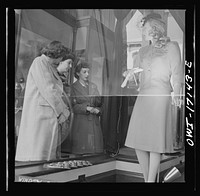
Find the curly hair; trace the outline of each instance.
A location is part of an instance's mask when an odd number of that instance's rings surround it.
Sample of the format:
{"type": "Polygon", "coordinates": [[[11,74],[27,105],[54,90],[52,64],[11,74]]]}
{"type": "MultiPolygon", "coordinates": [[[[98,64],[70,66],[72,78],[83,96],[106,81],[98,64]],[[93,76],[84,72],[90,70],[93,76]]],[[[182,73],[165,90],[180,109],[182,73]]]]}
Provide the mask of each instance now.
{"type": "Polygon", "coordinates": [[[81,69],[84,68],[89,68],[90,70],[90,65],[85,61],[81,60],[80,63],[79,63],[75,66],[74,75],[76,79],[79,79],[79,77],[77,73],[80,73],[81,69]]]}
{"type": "Polygon", "coordinates": [[[165,25],[166,25],[164,21],[162,19],[160,14],[154,13],[152,13],[148,15],[142,19],[143,21],[143,28],[144,26],[148,21],[149,23],[152,28],[152,35],[155,40],[156,40],[156,44],[155,46],[159,48],[160,48],[166,45],[170,40],[170,38],[165,36],[164,34],[165,30],[165,25]]]}
{"type": "Polygon", "coordinates": [[[52,41],[52,42],[47,45],[47,46],[42,49],[41,53],[53,59],[57,59],[62,57],[63,58],[66,54],[66,47],[64,45],[63,46],[61,42],[57,41],[52,41]]]}

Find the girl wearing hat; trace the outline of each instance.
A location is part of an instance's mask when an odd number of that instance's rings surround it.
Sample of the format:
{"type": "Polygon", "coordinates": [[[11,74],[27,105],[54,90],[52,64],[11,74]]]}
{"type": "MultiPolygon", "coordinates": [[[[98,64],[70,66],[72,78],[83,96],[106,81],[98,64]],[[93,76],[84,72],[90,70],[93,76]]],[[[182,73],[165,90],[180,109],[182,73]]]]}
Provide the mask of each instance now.
{"type": "Polygon", "coordinates": [[[181,84],[183,81],[183,68],[181,64],[181,59],[180,50],[177,42],[172,42],[169,38],[164,36],[165,28],[165,24],[161,19],[161,15],[154,13],[148,15],[141,20],[140,25],[144,37],[150,44],[140,49],[134,62],[134,67],[138,67],[143,69],[140,80],[140,91],[133,110],[130,121],[125,144],[127,146],[135,149],[137,157],[141,167],[145,182],[155,182],[159,166],[162,153],[170,153],[173,149],[172,126],[172,111],[171,102],[177,106],[180,106],[180,94],[181,84]],[[171,97],[172,90],[174,93],[173,100],[171,97]],[[172,78],[172,84],[170,81],[172,78]]]}

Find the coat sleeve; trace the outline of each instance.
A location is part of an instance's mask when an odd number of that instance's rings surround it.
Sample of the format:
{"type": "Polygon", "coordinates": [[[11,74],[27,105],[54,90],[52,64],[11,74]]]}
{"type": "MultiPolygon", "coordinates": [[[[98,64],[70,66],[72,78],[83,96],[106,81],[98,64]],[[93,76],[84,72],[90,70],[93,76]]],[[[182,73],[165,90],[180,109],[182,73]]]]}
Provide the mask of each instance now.
{"type": "Polygon", "coordinates": [[[102,104],[102,97],[101,97],[96,84],[92,84],[92,90],[93,88],[92,93],[93,96],[89,99],[91,99],[90,103],[91,101],[91,106],[97,108],[100,112],[101,115],[102,111],[102,107],[103,109],[102,104]]]}
{"type": "Polygon", "coordinates": [[[57,88],[56,90],[54,79],[48,66],[49,66],[45,60],[43,60],[39,57],[34,60],[32,64],[31,71],[32,76],[35,83],[38,88],[38,89],[42,96],[48,103],[53,109],[55,112],[57,117],[62,113],[63,113],[66,106],[63,101],[61,97],[60,92],[59,93],[57,88]]]}
{"type": "Polygon", "coordinates": [[[71,103],[73,108],[73,112],[79,114],[88,114],[87,109],[86,111],[87,106],[90,106],[90,102],[88,101],[87,101],[80,103],[80,100],[78,100],[82,98],[79,98],[75,92],[74,88],[72,86],[71,88],[71,97],[70,95],[71,99],[71,103]]]}
{"type": "MultiPolygon", "coordinates": [[[[182,84],[184,80],[183,73],[183,66],[181,62],[181,58],[180,49],[177,42],[171,42],[169,46],[169,57],[172,77],[172,81],[174,92],[176,88],[176,85],[180,86],[181,84],[181,82],[182,84]]],[[[179,91],[179,89],[178,89],[175,91],[179,91]]],[[[176,92],[174,93],[179,93],[177,92],[176,92]]]]}
{"type": "Polygon", "coordinates": [[[91,106],[93,107],[97,107],[101,105],[101,99],[100,94],[98,90],[97,85],[91,82],[89,86],[90,103],[91,106]]]}

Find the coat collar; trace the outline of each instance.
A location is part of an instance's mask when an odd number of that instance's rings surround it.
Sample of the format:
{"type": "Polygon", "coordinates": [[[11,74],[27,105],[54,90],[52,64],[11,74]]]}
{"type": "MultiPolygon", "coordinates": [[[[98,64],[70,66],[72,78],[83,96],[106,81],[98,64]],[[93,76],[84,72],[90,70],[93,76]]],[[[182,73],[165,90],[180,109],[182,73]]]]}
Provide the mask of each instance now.
{"type": "Polygon", "coordinates": [[[77,91],[82,95],[84,95],[88,96],[88,89],[86,87],[82,86],[80,82],[78,80],[74,83],[73,84],[73,88],[77,91]]]}
{"type": "Polygon", "coordinates": [[[88,89],[82,85],[81,85],[79,81],[77,80],[76,82],[72,84],[74,89],[75,89],[81,93],[83,95],[87,95],[85,96],[92,95],[97,95],[96,92],[96,88],[95,84],[94,84],[91,82],[88,83],[88,87],[89,89],[88,89]],[[87,91],[89,90],[89,92],[87,91]]]}
{"type": "Polygon", "coordinates": [[[58,76],[58,72],[57,69],[51,66],[50,65],[50,69],[51,69],[54,76],[58,81],[62,83],[62,81],[59,75],[58,76]]]}
{"type": "Polygon", "coordinates": [[[49,65],[49,67],[51,71],[52,72],[54,77],[60,82],[62,83],[62,81],[59,75],[58,74],[58,70],[49,63],[48,59],[49,58],[45,55],[43,53],[41,57],[45,59],[45,60],[49,65]]]}

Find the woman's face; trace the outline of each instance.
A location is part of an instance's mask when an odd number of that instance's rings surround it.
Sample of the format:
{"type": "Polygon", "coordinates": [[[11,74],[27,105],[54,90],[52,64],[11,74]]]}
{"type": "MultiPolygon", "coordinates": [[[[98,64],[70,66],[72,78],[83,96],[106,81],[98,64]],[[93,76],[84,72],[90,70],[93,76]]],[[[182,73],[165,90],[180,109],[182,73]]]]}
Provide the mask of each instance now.
{"type": "Polygon", "coordinates": [[[79,76],[79,80],[86,81],[88,80],[89,76],[89,68],[82,68],[80,72],[76,74],[79,76]]]}
{"type": "Polygon", "coordinates": [[[142,34],[144,35],[145,40],[148,40],[146,41],[151,40],[153,39],[153,31],[152,27],[151,27],[149,22],[146,22],[142,30],[142,34]]]}
{"type": "Polygon", "coordinates": [[[62,74],[63,74],[67,73],[70,68],[72,67],[72,62],[73,64],[72,59],[67,59],[67,60],[60,62],[57,68],[58,72],[62,74]]]}

